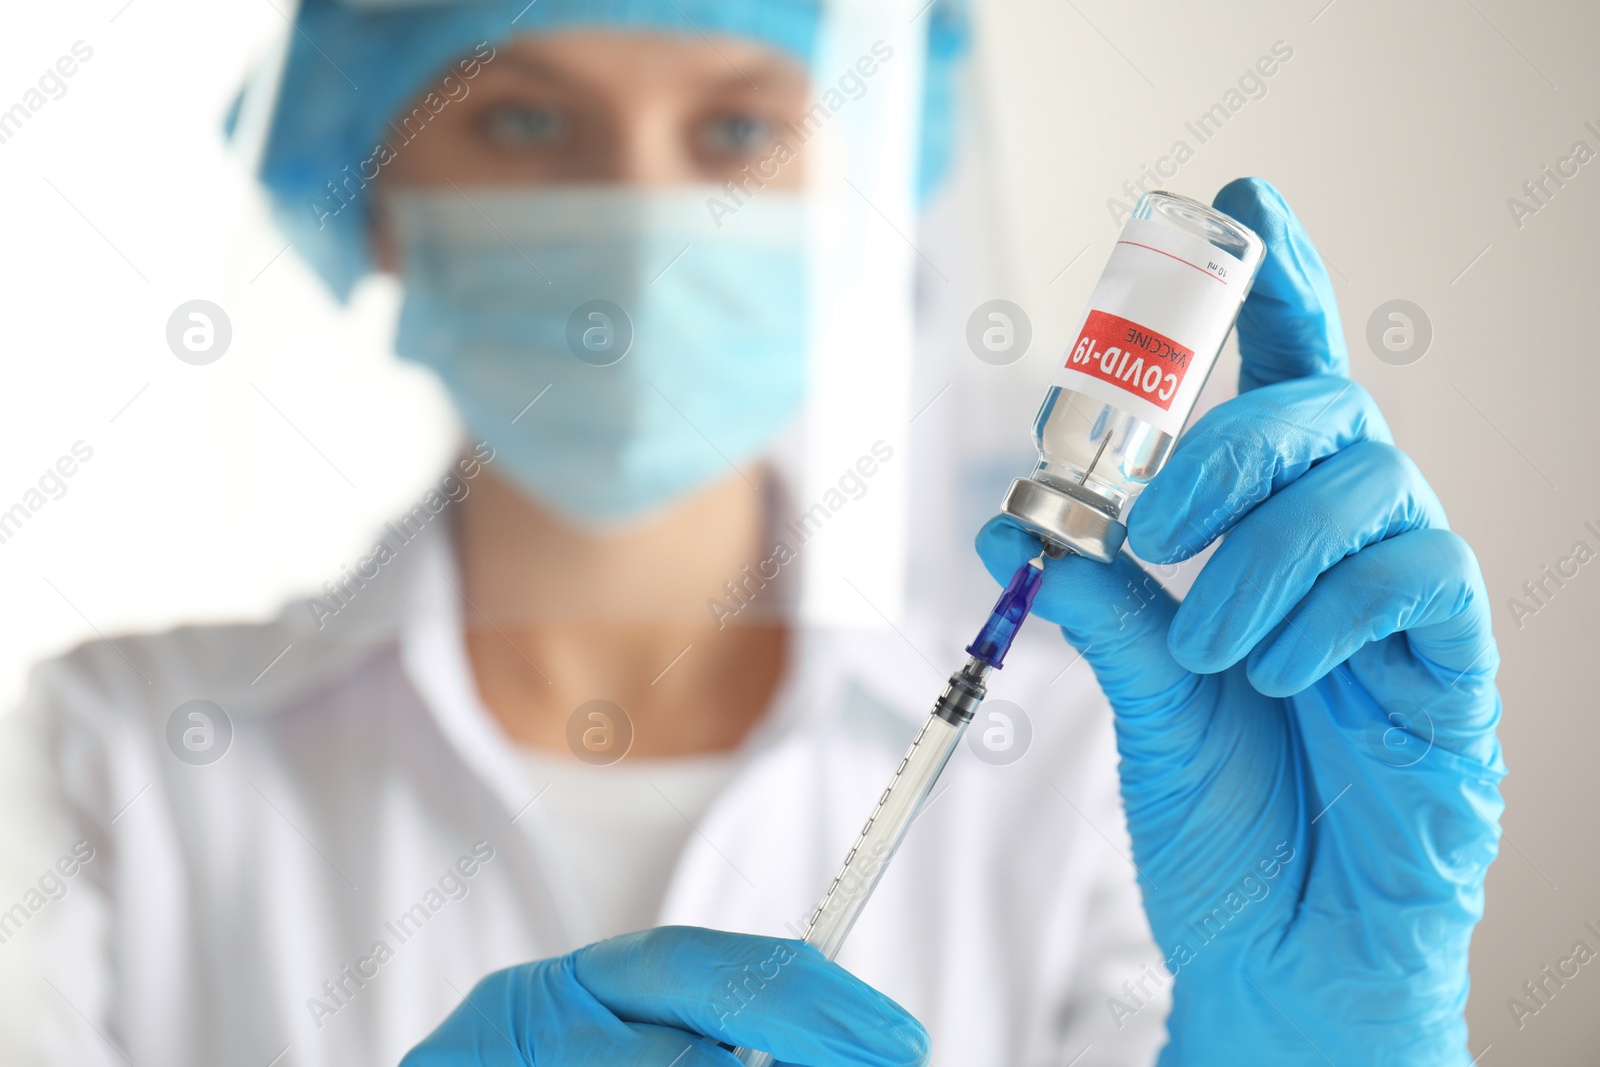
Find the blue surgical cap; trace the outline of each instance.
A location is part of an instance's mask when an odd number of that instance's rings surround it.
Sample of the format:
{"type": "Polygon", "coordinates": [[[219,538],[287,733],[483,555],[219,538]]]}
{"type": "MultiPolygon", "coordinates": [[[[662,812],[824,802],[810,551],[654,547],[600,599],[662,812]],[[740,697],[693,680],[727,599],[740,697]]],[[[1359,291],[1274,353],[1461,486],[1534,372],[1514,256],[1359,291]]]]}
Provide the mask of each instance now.
{"type": "MultiPolygon", "coordinates": [[[[380,145],[407,138],[390,124],[432,83],[437,102],[445,100],[452,90],[477,69],[469,65],[479,44],[498,45],[515,35],[587,27],[733,36],[770,46],[809,66],[817,45],[822,0],[334,0],[303,0],[296,18],[261,159],[260,177],[272,197],[274,215],[292,242],[342,301],[371,266],[367,231],[371,199],[360,191],[378,170],[380,145]]],[[[928,59],[920,145],[918,195],[924,199],[940,181],[951,157],[954,74],[969,43],[964,0],[936,0],[929,14],[928,59]]]]}

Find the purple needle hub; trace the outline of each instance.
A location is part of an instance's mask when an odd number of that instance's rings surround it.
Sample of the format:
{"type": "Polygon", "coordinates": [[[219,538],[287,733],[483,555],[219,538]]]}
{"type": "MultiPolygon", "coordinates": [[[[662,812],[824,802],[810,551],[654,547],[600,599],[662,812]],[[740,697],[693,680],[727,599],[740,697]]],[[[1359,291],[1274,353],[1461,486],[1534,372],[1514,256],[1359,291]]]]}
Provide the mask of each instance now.
{"type": "Polygon", "coordinates": [[[998,599],[990,616],[975,639],[965,650],[968,654],[993,668],[999,669],[1017,633],[1028,613],[1042,583],[1043,571],[1041,558],[1026,562],[1016,571],[998,599]]]}

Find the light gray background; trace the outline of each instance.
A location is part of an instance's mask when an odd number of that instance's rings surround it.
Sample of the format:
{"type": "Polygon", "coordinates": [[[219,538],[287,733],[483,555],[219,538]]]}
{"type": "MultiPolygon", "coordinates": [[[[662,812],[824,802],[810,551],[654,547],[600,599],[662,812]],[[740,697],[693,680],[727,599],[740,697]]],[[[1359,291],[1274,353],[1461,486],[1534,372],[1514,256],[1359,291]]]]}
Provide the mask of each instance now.
{"type": "Polygon", "coordinates": [[[1420,463],[1483,565],[1501,647],[1507,811],[1501,853],[1489,876],[1487,914],[1473,945],[1472,1050],[1482,1064],[1592,1065],[1600,1048],[1600,963],[1589,965],[1519,1031],[1505,1002],[1581,939],[1600,950],[1585,921],[1600,925],[1600,878],[1595,813],[1600,807],[1600,734],[1593,691],[1600,664],[1600,559],[1583,567],[1536,615],[1514,622],[1507,601],[1581,539],[1600,550],[1600,483],[1596,465],[1597,309],[1595,255],[1600,237],[1600,158],[1590,163],[1519,229],[1505,202],[1580,139],[1600,152],[1600,81],[1592,51],[1600,36],[1600,9],[1591,4],[1457,0],[1131,5],[1102,0],[993,0],[983,15],[988,166],[1005,192],[999,225],[1010,273],[1001,293],[1029,310],[1042,353],[1062,352],[1116,231],[1104,202],[1180,137],[1198,143],[1185,128],[1281,39],[1295,54],[1166,187],[1205,199],[1238,174],[1265,176],[1284,192],[1331,265],[1356,378],[1379,399],[1399,443],[1420,463]],[[1433,348],[1413,366],[1386,366],[1365,347],[1366,318],[1378,305],[1399,297],[1420,304],[1435,326],[1433,348]]]}
{"type": "MultiPolygon", "coordinates": [[[[1010,418],[1021,432],[1116,234],[1104,203],[1177,138],[1279,39],[1295,57],[1166,185],[1205,198],[1232,176],[1257,173],[1280,185],[1333,265],[1356,377],[1379,398],[1399,441],[1419,462],[1484,564],[1504,659],[1507,837],[1489,881],[1488,917],[1474,945],[1473,1050],[1485,1064],[1592,1064],[1600,1032],[1600,965],[1589,966],[1518,1032],[1505,1002],[1570,948],[1600,916],[1600,875],[1593,816],[1600,800],[1600,731],[1590,714],[1600,618],[1600,562],[1589,564],[1519,629],[1506,601],[1581,538],[1600,548],[1600,479],[1595,466],[1594,252],[1600,232],[1600,160],[1590,164],[1519,230],[1505,201],[1580,138],[1600,150],[1600,79],[1594,61],[1600,10],[1578,2],[1307,0],[1221,4],[1118,4],[1108,0],[986,0],[982,10],[978,162],[994,192],[994,214],[981,220],[1000,252],[994,292],[1027,308],[1036,332],[1028,357],[1005,371],[1028,379],[1010,418]],[[1437,336],[1416,366],[1389,367],[1364,348],[1371,309],[1398,297],[1424,307],[1437,336]]],[[[0,554],[0,687],[9,703],[28,661],[80,639],[188,621],[267,614],[292,589],[314,589],[368,547],[372,526],[410,501],[449,453],[448,417],[435,385],[386,354],[395,293],[374,286],[346,313],[334,308],[267,221],[247,178],[214,135],[241,75],[284,28],[271,5],[200,0],[95,0],[75,5],[27,5],[10,14],[0,42],[0,106],[8,106],[77,39],[90,43],[95,56],[0,154],[8,254],[0,259],[8,388],[0,393],[0,507],[10,505],[78,438],[96,455],[0,554]],[[235,341],[224,359],[201,369],[174,360],[163,334],[172,309],[192,299],[215,299],[231,316],[235,341]]]]}

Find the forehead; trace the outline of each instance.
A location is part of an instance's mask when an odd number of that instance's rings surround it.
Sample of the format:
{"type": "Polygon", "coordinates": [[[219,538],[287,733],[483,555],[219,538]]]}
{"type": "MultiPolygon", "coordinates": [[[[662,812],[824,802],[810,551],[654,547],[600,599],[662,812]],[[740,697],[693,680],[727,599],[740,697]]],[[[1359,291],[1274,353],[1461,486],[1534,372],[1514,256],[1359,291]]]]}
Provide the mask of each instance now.
{"type": "Polygon", "coordinates": [[[574,89],[603,91],[620,87],[699,92],[734,91],[804,91],[809,81],[805,67],[794,56],[760,43],[728,36],[707,37],[657,32],[585,29],[516,36],[499,48],[497,57],[484,68],[484,75],[500,80],[536,81],[574,89]]]}

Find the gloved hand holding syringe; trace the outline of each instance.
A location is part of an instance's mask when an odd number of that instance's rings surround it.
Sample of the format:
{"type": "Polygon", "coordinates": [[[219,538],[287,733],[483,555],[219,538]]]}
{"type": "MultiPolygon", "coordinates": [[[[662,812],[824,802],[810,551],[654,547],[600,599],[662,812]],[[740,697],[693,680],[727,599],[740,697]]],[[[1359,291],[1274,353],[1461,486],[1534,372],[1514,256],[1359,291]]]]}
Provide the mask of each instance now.
{"type": "MultiPolygon", "coordinates": [[[[1040,457],[1032,476],[1014,481],[1002,505],[1003,514],[1039,538],[1041,554],[1017,568],[977,637],[966,649],[970,659],[950,678],[808,924],[803,939],[833,960],[986,695],[985,678],[1002,663],[1041,586],[1045,558],[1073,553],[1108,563],[1116,557],[1127,532],[1122,518],[1138,494],[1166,462],[1236,319],[1265,253],[1261,238],[1237,221],[1196,201],[1157,191],[1144,196],[1130,217],[1093,294],[1078,335],[1041,407],[1033,430],[1040,457]]],[[[741,1063],[764,1067],[773,1061],[765,1052],[747,1049],[738,1052],[741,1063]]]]}

